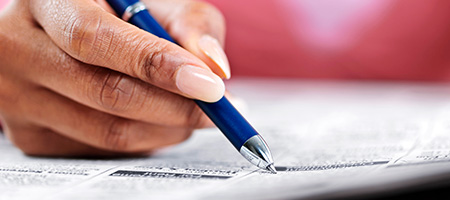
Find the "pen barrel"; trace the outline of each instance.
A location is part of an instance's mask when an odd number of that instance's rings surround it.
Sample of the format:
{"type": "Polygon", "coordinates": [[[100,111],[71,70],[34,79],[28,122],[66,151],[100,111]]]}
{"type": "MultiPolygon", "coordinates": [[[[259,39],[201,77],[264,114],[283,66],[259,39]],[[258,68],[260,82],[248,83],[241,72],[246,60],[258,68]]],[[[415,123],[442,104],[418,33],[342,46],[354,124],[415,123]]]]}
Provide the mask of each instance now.
{"type": "MultiPolygon", "coordinates": [[[[128,22],[146,31],[151,33],[156,36],[163,38],[171,42],[176,43],[173,38],[169,35],[155,19],[150,15],[149,11],[147,12],[140,12],[136,13],[128,19],[128,22]]],[[[135,4],[139,2],[139,0],[107,0],[107,1],[113,9],[118,15],[119,17],[123,16],[128,6],[135,4]]]]}
{"type": "MultiPolygon", "coordinates": [[[[224,134],[233,145],[239,151],[244,143],[253,136],[258,134],[256,131],[224,96],[218,101],[213,103],[209,103],[197,100],[194,100],[197,104],[209,117],[224,134]]],[[[163,38],[176,44],[174,40],[160,25],[150,14],[149,12],[139,12],[131,16],[128,21],[136,26],[161,38],[163,38]]],[[[127,8],[131,5],[133,5],[139,2],[138,0],[106,0],[120,17],[125,13],[127,8]]]]}
{"type": "Polygon", "coordinates": [[[134,4],[140,1],[138,0],[106,0],[107,2],[119,17],[120,18],[122,17],[125,12],[125,11],[129,6],[134,4]]]}
{"type": "Polygon", "coordinates": [[[161,38],[163,38],[171,42],[176,43],[172,37],[167,33],[151,15],[147,12],[140,12],[135,15],[129,19],[129,22],[144,30],[149,32],[161,38]]]}
{"type": "Polygon", "coordinates": [[[247,140],[256,135],[258,135],[258,133],[229,101],[226,97],[222,97],[218,102],[211,103],[195,100],[197,104],[208,116],[215,124],[224,134],[237,150],[239,151],[240,149],[247,140]]]}

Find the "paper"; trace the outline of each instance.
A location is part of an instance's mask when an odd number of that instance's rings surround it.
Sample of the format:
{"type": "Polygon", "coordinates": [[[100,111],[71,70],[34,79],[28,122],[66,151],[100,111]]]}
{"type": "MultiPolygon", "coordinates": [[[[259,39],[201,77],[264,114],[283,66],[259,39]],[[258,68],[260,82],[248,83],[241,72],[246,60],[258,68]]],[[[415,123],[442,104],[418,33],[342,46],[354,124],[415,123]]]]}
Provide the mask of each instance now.
{"type": "Polygon", "coordinates": [[[450,165],[450,85],[428,84],[293,81],[256,79],[252,80],[237,80],[229,83],[228,87],[234,94],[246,100],[248,109],[242,110],[247,118],[266,140],[272,150],[278,174],[272,174],[258,169],[247,162],[232,146],[216,128],[196,131],[192,138],[182,144],[161,150],[151,157],[145,158],[107,160],[63,159],[34,158],[25,156],[5,139],[0,139],[0,199],[191,199],[250,199],[325,198],[380,193],[426,183],[445,178],[449,179],[450,165]]]}

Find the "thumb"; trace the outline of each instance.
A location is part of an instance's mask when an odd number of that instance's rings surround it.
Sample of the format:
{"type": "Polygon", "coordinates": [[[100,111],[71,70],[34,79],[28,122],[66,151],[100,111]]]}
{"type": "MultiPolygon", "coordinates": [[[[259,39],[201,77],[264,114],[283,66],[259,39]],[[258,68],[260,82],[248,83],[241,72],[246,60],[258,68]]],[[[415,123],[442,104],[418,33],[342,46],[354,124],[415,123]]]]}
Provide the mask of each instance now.
{"type": "Polygon", "coordinates": [[[175,1],[154,0],[144,2],[149,6],[152,16],[153,14],[169,33],[180,45],[199,58],[210,67],[213,72],[222,78],[229,79],[231,75],[229,63],[223,48],[225,33],[225,22],[221,12],[211,5],[204,2],[198,1],[175,0],[175,1]]]}

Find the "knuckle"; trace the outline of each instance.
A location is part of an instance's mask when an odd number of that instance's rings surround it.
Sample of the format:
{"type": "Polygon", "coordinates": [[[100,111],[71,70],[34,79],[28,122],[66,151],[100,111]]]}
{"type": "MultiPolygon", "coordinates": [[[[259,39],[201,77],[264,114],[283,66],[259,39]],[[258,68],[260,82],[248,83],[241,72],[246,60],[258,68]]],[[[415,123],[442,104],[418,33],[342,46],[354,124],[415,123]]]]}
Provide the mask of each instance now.
{"type": "Polygon", "coordinates": [[[89,37],[92,36],[89,32],[91,29],[91,21],[90,19],[80,18],[78,13],[71,13],[70,17],[68,17],[64,27],[63,28],[64,35],[66,36],[65,41],[65,46],[74,51],[75,51],[76,55],[81,54],[82,50],[85,50],[82,48],[88,47],[88,45],[93,43],[93,39],[89,37]]]}
{"type": "Polygon", "coordinates": [[[103,145],[106,149],[116,151],[126,152],[131,150],[131,136],[129,132],[129,128],[131,124],[131,121],[120,118],[114,118],[108,125],[104,134],[103,139],[103,145]]]}
{"type": "Polygon", "coordinates": [[[67,22],[63,30],[66,37],[64,46],[68,48],[70,52],[81,59],[87,63],[91,63],[98,57],[104,57],[108,56],[101,54],[115,49],[112,41],[114,37],[114,32],[111,28],[105,27],[106,25],[102,23],[102,19],[99,17],[88,17],[92,14],[87,14],[83,12],[73,14],[67,18],[67,22]]]}
{"type": "Polygon", "coordinates": [[[98,72],[95,74],[103,73],[98,77],[94,77],[93,84],[89,84],[87,88],[90,97],[101,107],[109,111],[116,112],[123,112],[127,110],[132,102],[135,98],[135,94],[134,91],[137,83],[129,77],[121,73],[111,71],[111,70],[106,69],[102,72],[98,72]],[[93,85],[95,87],[89,87],[93,85]]]}
{"type": "Polygon", "coordinates": [[[165,77],[170,77],[170,71],[164,69],[164,67],[168,61],[165,54],[168,50],[167,44],[162,43],[158,41],[153,41],[141,52],[139,57],[141,62],[137,65],[138,71],[138,76],[143,80],[149,82],[156,82],[160,80],[165,77]]]}

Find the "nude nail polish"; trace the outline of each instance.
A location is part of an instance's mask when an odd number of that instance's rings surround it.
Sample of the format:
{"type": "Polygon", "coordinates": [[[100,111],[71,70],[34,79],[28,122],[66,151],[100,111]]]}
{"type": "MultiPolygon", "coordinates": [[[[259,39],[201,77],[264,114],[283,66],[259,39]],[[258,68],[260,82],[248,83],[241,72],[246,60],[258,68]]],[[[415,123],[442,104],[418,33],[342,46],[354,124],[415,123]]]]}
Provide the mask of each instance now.
{"type": "Polygon", "coordinates": [[[209,70],[194,66],[189,65],[181,66],[177,73],[176,78],[176,85],[180,91],[193,98],[196,99],[208,102],[215,102],[221,99],[225,92],[225,87],[224,83],[221,78],[209,70]]]}
{"type": "Polygon", "coordinates": [[[227,79],[229,79],[231,75],[229,63],[225,53],[217,39],[214,38],[209,35],[204,35],[198,40],[198,45],[202,52],[206,55],[219,66],[222,72],[223,73],[219,75],[227,79]]]}

